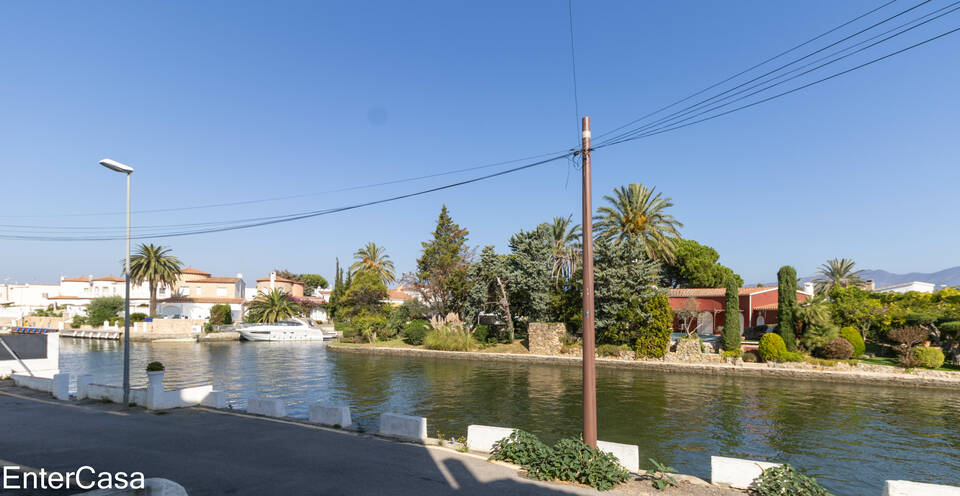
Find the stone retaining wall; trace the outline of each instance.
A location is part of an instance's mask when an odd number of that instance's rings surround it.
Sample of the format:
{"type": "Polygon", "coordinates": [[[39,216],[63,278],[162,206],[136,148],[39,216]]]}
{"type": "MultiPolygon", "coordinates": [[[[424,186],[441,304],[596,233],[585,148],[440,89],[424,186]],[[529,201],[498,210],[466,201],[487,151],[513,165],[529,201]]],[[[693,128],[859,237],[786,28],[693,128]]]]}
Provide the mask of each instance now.
{"type": "MultiPolygon", "coordinates": [[[[861,364],[856,369],[844,363],[832,368],[803,363],[744,363],[737,365],[725,363],[701,363],[673,362],[653,359],[627,360],[599,358],[595,361],[598,367],[643,370],[655,370],[682,373],[763,377],[888,385],[947,388],[955,389],[960,387],[960,373],[928,370],[915,370],[911,373],[891,373],[886,370],[892,368],[887,366],[861,364]]],[[[454,352],[407,348],[340,346],[332,344],[325,348],[331,352],[359,353],[434,358],[539,363],[551,363],[559,365],[581,366],[582,360],[576,357],[472,352],[454,352]]]]}
{"type": "Polygon", "coordinates": [[[543,355],[560,355],[564,338],[566,334],[566,329],[563,323],[543,323],[535,322],[528,325],[528,334],[529,348],[532,354],[543,355]]]}

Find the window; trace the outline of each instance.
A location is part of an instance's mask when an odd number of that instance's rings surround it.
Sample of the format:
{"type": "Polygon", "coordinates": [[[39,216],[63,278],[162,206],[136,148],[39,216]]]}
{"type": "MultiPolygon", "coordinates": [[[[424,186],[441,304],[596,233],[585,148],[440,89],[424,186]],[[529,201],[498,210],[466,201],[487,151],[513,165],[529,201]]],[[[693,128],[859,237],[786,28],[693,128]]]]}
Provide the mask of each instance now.
{"type": "Polygon", "coordinates": [[[227,292],[226,288],[222,287],[218,287],[216,290],[216,295],[219,297],[225,297],[227,296],[227,292]]]}
{"type": "Polygon", "coordinates": [[[757,317],[757,323],[756,321],[757,326],[761,326],[765,325],[765,320],[763,315],[762,314],[757,317]]]}
{"type": "Polygon", "coordinates": [[[184,287],[180,287],[179,290],[181,296],[189,296],[190,292],[190,291],[189,287],[182,286],[184,287]]]}
{"type": "Polygon", "coordinates": [[[194,295],[197,296],[201,296],[201,287],[195,287],[194,290],[194,295]]]}

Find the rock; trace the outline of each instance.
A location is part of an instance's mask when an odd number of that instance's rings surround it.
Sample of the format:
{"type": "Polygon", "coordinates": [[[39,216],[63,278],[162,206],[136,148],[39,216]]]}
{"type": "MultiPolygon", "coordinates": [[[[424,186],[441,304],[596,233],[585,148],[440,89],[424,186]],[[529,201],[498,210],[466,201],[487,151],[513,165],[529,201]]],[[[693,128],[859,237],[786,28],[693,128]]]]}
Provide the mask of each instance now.
{"type": "Polygon", "coordinates": [[[565,325],[561,323],[545,323],[535,322],[529,324],[528,333],[529,350],[531,354],[540,355],[560,355],[566,333],[565,325]]]}

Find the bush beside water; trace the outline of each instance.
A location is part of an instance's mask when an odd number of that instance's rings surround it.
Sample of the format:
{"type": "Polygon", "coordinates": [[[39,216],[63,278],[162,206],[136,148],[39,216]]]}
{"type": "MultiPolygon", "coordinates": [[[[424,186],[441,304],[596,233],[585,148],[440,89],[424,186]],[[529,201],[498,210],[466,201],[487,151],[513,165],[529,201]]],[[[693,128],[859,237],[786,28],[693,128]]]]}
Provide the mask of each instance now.
{"type": "Polygon", "coordinates": [[[935,369],[941,367],[945,360],[945,356],[940,348],[932,347],[914,347],[911,351],[911,353],[918,366],[926,368],[935,369]]]}
{"type": "Polygon", "coordinates": [[[521,430],[516,430],[509,436],[495,443],[491,459],[506,461],[523,465],[530,477],[542,480],[557,480],[583,483],[602,491],[607,490],[628,479],[630,473],[620,465],[616,457],[608,453],[592,448],[580,439],[572,438],[561,439],[552,447],[547,447],[534,435],[521,430]]]}
{"type": "Polygon", "coordinates": [[[831,496],[831,494],[814,479],[801,473],[788,464],[763,470],[761,475],[750,486],[750,494],[756,496],[780,496],[784,495],[797,496],[831,496]]]}
{"type": "Polygon", "coordinates": [[[767,362],[776,361],[780,361],[782,356],[787,353],[785,342],[780,335],[773,333],[769,333],[760,338],[758,349],[758,354],[760,358],[767,362]]]}
{"type": "Polygon", "coordinates": [[[865,343],[859,331],[853,327],[849,326],[841,328],[839,335],[842,338],[847,340],[853,347],[853,357],[859,357],[865,353],[865,343]]]}

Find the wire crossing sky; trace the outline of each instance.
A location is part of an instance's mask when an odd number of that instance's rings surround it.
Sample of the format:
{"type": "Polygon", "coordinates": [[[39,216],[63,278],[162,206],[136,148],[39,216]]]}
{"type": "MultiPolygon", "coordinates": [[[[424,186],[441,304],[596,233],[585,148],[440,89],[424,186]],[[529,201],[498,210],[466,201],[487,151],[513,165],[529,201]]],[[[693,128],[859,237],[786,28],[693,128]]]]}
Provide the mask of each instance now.
{"type": "Polygon", "coordinates": [[[897,271],[934,270],[958,264],[950,248],[960,235],[938,229],[952,220],[930,206],[931,198],[948,198],[956,184],[956,99],[949,98],[959,75],[949,53],[957,48],[960,3],[932,0],[774,5],[740,3],[718,8],[693,2],[608,5],[598,10],[575,1],[561,8],[554,3],[363,9],[292,3],[279,10],[251,3],[233,11],[183,4],[97,6],[90,10],[0,5],[0,16],[10,22],[0,39],[13,48],[12,69],[24,78],[3,82],[0,153],[7,186],[0,227],[0,279],[38,282],[64,275],[116,272],[123,185],[97,169],[96,161],[106,156],[134,165],[134,231],[139,240],[161,239],[189,264],[217,273],[258,275],[277,267],[328,274],[336,256],[346,260],[366,240],[385,245],[401,271],[410,270],[443,202],[470,233],[472,244],[504,246],[511,233],[578,211],[579,185],[568,181],[570,107],[592,117],[595,130],[595,205],[617,185],[640,181],[673,198],[684,236],[718,248],[722,261],[751,281],[769,281],[779,265],[792,264],[804,275],[828,257],[854,257],[861,266],[897,271]],[[129,42],[120,44],[84,31],[82,23],[93,15],[112,20],[129,42]],[[27,31],[47,34],[28,43],[27,31]],[[722,23],[747,26],[731,33],[722,23]]]}

